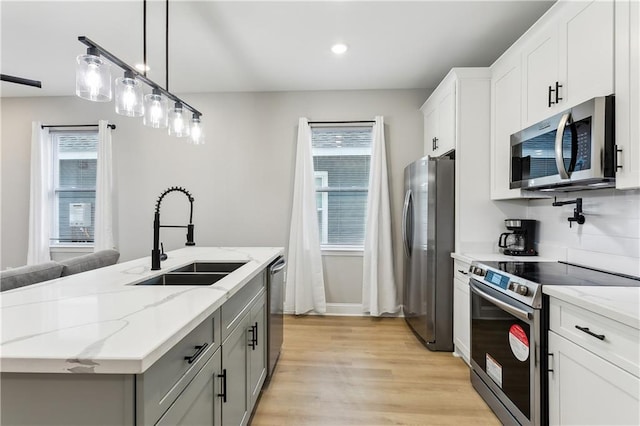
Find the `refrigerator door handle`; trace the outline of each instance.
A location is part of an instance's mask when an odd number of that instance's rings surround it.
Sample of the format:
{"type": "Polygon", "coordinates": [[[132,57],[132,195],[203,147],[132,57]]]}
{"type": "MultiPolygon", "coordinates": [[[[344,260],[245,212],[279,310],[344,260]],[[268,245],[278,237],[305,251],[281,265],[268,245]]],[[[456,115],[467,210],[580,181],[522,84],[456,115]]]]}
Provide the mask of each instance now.
{"type": "Polygon", "coordinates": [[[407,190],[405,194],[405,198],[403,207],[402,224],[402,236],[404,252],[407,257],[411,257],[411,248],[409,242],[409,236],[407,231],[407,227],[409,224],[410,219],[408,216],[410,212],[410,206],[411,202],[412,194],[411,190],[407,190]]]}

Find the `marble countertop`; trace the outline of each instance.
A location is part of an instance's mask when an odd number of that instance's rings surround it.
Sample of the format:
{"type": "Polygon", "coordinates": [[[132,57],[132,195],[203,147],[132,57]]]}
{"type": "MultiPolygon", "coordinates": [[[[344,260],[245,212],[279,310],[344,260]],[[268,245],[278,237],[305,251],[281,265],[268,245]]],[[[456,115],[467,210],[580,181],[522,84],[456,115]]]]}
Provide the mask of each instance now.
{"type": "Polygon", "coordinates": [[[617,321],[640,330],[640,287],[583,286],[543,286],[543,293],[583,308],[587,310],[617,321]]]}
{"type": "Polygon", "coordinates": [[[273,247],[224,248],[188,247],[170,252],[160,271],[150,271],[150,257],[143,258],[4,292],[0,295],[0,372],[7,372],[139,374],[143,372],[283,252],[283,248],[273,247]],[[212,286],[137,286],[133,284],[195,261],[247,261],[247,263],[212,286]]]}

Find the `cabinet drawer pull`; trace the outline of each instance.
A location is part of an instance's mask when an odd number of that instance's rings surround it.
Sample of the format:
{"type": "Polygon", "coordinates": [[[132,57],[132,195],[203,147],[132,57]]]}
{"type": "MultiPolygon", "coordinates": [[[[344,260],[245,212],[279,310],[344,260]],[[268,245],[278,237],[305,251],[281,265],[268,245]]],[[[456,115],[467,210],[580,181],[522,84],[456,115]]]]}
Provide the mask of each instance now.
{"type": "Polygon", "coordinates": [[[467,275],[469,274],[465,271],[460,269],[459,268],[458,272],[466,276],[467,275]]]}
{"type": "Polygon", "coordinates": [[[575,328],[588,334],[600,340],[605,340],[605,335],[601,334],[597,334],[591,331],[590,330],[588,327],[583,327],[576,325],[575,328]]]}
{"type": "Polygon", "coordinates": [[[189,356],[185,356],[184,359],[188,361],[189,364],[192,364],[205,350],[208,346],[208,343],[204,343],[203,345],[199,345],[195,346],[196,351],[193,355],[189,356]]]}
{"type": "Polygon", "coordinates": [[[218,374],[217,377],[222,379],[222,393],[218,393],[217,395],[218,397],[222,397],[224,403],[228,402],[227,401],[227,376],[226,369],[223,369],[223,370],[222,374],[218,374]]]}

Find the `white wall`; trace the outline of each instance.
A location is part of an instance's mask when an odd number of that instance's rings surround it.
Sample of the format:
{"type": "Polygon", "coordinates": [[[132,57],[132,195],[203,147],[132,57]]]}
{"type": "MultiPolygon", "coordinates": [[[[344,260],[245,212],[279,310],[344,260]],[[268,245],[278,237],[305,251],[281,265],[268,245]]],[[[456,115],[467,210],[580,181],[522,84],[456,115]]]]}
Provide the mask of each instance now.
{"type": "Polygon", "coordinates": [[[528,218],[540,220],[539,251],[541,255],[601,269],[640,276],[640,190],[622,191],[608,189],[558,194],[558,201],[574,200],[578,197],[583,198],[583,209],[586,222],[582,225],[573,224],[570,229],[567,218],[573,215],[574,204],[557,207],[552,206],[553,199],[529,201],[528,218]]]}
{"type": "MultiPolygon", "coordinates": [[[[422,155],[422,117],[419,108],[428,96],[428,90],[411,90],[189,94],[183,98],[203,113],[207,142],[205,146],[191,146],[182,140],[167,136],[164,131],[144,127],[139,119],[132,119],[115,115],[112,104],[91,103],[75,97],[43,98],[2,98],[1,103],[1,186],[1,243],[0,264],[2,268],[23,265],[26,261],[28,227],[30,136],[31,120],[37,120],[47,124],[72,124],[97,123],[97,119],[106,119],[117,125],[113,138],[116,184],[119,196],[118,237],[122,261],[149,255],[152,244],[152,223],[155,199],[165,188],[175,185],[185,186],[194,196],[195,242],[203,246],[286,246],[288,238],[297,120],[301,115],[313,120],[355,120],[372,119],[376,114],[385,116],[395,250],[396,276],[400,284],[402,260],[399,229],[402,199],[404,166],[422,155]]],[[[356,280],[361,268],[361,258],[354,257],[335,261],[325,260],[325,271],[330,280],[327,290],[328,302],[358,301],[361,283],[356,280]],[[351,268],[347,274],[339,273],[341,268],[351,268]]],[[[188,203],[181,194],[173,193],[162,204],[162,224],[182,224],[188,221],[188,203]]],[[[184,245],[184,230],[161,229],[161,237],[167,251],[184,245]]]]}

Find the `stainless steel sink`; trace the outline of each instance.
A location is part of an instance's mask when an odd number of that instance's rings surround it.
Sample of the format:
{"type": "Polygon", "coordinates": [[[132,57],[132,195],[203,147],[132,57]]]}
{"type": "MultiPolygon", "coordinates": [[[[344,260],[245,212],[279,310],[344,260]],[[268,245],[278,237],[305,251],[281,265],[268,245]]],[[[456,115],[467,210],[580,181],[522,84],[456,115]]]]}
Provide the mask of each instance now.
{"type": "Polygon", "coordinates": [[[226,272],[211,272],[207,273],[195,272],[187,272],[183,273],[179,272],[171,272],[145,280],[134,285],[169,285],[173,286],[177,285],[194,286],[198,285],[201,286],[210,286],[229,274],[226,272]]]}
{"type": "Polygon", "coordinates": [[[208,273],[212,272],[217,273],[230,273],[243,266],[247,263],[245,262],[225,262],[227,263],[219,262],[196,262],[173,270],[170,272],[199,272],[208,273]]]}

